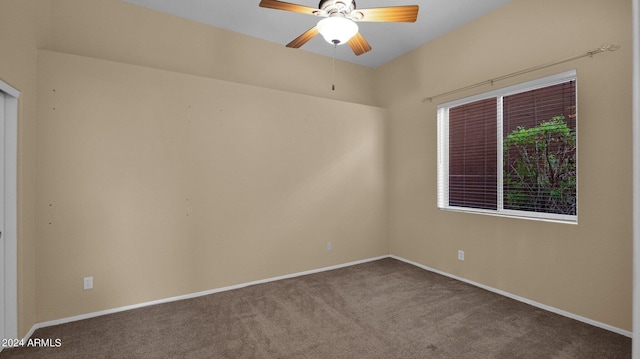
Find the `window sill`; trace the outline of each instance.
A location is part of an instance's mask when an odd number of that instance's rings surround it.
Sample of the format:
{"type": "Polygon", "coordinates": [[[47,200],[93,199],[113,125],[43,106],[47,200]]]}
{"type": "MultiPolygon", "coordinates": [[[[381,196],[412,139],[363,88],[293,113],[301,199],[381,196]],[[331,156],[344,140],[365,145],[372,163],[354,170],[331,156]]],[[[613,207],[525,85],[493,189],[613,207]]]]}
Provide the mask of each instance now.
{"type": "Polygon", "coordinates": [[[551,214],[551,215],[539,213],[535,215],[531,215],[530,213],[518,211],[504,211],[500,212],[496,211],[479,209],[456,207],[438,207],[438,209],[445,211],[454,212],[476,214],[486,215],[498,217],[502,217],[538,221],[578,225],[577,216],[563,215],[557,215],[551,214]]]}

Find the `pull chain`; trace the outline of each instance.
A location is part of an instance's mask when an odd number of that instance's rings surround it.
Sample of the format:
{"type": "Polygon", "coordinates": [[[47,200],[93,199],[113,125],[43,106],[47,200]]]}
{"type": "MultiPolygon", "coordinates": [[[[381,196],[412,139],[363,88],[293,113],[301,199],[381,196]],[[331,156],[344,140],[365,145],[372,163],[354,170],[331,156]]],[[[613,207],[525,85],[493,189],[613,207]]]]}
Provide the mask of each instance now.
{"type": "Polygon", "coordinates": [[[337,40],[334,40],[334,47],[332,61],[332,91],[335,91],[335,58],[337,46],[338,43],[337,40]]]}

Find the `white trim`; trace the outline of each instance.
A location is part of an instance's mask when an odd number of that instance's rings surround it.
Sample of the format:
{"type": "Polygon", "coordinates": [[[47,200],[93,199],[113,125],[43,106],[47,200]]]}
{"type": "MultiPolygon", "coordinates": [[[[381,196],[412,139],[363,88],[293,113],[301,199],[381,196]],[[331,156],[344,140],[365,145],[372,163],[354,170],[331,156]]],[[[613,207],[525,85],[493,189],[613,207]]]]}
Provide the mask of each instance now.
{"type": "Polygon", "coordinates": [[[64,318],[54,320],[35,324],[24,338],[26,342],[37,329],[96,317],[145,307],[204,296],[208,295],[265,283],[323,272],[342,268],[388,258],[389,256],[385,255],[332,266],[285,275],[240,284],[204,291],[152,301],[126,306],[95,312],[64,318]]]}
{"type": "MultiPolygon", "coordinates": [[[[504,129],[503,127],[504,123],[504,96],[496,96],[496,106],[497,110],[496,123],[496,128],[497,160],[496,165],[497,171],[503,172],[504,164],[503,166],[504,156],[504,139],[503,135],[504,129]]],[[[500,213],[504,213],[504,174],[497,176],[496,190],[497,198],[497,208],[500,213]]]]}
{"type": "Polygon", "coordinates": [[[447,206],[437,208],[444,211],[453,212],[488,215],[491,216],[509,218],[513,218],[537,221],[568,224],[573,225],[577,225],[578,223],[574,216],[566,215],[554,214],[552,219],[542,216],[534,216],[530,215],[532,212],[509,210],[500,211],[460,207],[447,206]]]}
{"type": "Polygon", "coordinates": [[[633,31],[632,30],[633,45],[632,49],[633,77],[632,103],[633,109],[632,121],[633,151],[633,208],[632,215],[633,229],[632,233],[633,241],[633,284],[632,317],[633,334],[632,341],[632,358],[636,359],[640,359],[640,142],[640,43],[640,0],[633,0],[632,7],[633,31]]]}
{"type": "Polygon", "coordinates": [[[4,248],[4,299],[5,323],[4,334],[6,338],[17,338],[18,332],[17,280],[17,147],[18,125],[18,98],[21,92],[0,80],[0,90],[6,94],[5,99],[4,139],[4,230],[2,235],[4,248]]]}
{"type": "Polygon", "coordinates": [[[11,86],[4,82],[5,81],[0,80],[0,91],[4,92],[15,98],[17,98],[20,96],[20,92],[11,86]]]}
{"type": "Polygon", "coordinates": [[[494,288],[451,274],[420,264],[404,258],[393,255],[385,255],[352,262],[311,270],[230,286],[179,296],[172,297],[148,302],[79,315],[35,324],[25,336],[23,339],[28,340],[36,330],[47,327],[96,317],[159,304],[194,298],[260,284],[333,270],[387,258],[392,258],[428,271],[442,275],[495,293],[533,306],[538,308],[595,326],[624,336],[631,337],[632,333],[628,331],[609,325],[540,303],[494,288]]]}
{"type": "Polygon", "coordinates": [[[449,161],[448,157],[449,139],[449,126],[448,122],[449,114],[449,107],[438,107],[437,112],[437,177],[437,202],[438,208],[443,208],[448,207],[449,201],[449,185],[448,181],[449,175],[449,161]]]}
{"type": "Polygon", "coordinates": [[[495,288],[475,282],[471,280],[441,271],[395,255],[391,255],[388,257],[416,266],[425,270],[451,278],[495,293],[536,307],[560,315],[583,322],[587,324],[607,330],[624,336],[631,337],[632,333],[628,331],[603,323],[584,317],[547,305],[495,288]]]}

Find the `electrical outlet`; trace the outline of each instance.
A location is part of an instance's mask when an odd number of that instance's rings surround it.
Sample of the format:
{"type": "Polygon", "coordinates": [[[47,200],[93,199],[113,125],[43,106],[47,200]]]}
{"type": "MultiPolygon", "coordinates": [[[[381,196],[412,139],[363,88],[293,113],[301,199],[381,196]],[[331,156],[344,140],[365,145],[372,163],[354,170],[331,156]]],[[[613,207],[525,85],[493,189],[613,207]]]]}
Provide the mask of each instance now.
{"type": "Polygon", "coordinates": [[[458,250],[458,260],[463,261],[464,261],[465,254],[463,250],[458,250]]]}
{"type": "Polygon", "coordinates": [[[327,242],[326,249],[327,247],[327,251],[331,251],[333,247],[332,242],[327,242]]]}
{"type": "Polygon", "coordinates": [[[85,290],[94,288],[93,287],[93,277],[84,277],[84,288],[85,290]]]}

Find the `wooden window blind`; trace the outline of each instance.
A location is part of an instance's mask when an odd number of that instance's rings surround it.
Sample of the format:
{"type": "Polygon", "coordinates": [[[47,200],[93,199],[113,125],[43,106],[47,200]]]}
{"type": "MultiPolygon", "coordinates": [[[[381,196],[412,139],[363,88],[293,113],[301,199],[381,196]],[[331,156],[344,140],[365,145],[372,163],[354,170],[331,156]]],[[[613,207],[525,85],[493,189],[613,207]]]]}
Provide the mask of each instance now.
{"type": "Polygon", "coordinates": [[[575,69],[567,72],[438,105],[438,207],[442,209],[577,223],[577,91],[575,69]]]}
{"type": "Polygon", "coordinates": [[[473,208],[492,209],[497,209],[497,139],[496,116],[497,106],[495,97],[451,108],[449,112],[449,205],[473,208]]]}

